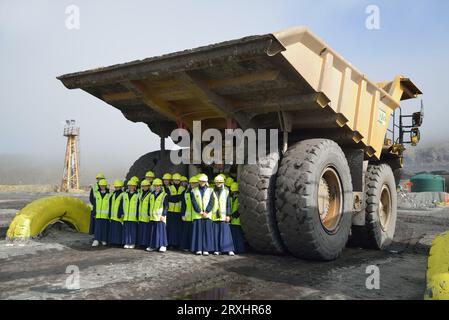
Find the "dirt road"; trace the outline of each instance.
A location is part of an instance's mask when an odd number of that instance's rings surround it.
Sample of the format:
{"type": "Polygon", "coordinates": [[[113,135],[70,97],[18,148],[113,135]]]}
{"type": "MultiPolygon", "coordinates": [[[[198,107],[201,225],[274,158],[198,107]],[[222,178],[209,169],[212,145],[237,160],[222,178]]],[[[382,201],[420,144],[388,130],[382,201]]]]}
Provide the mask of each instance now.
{"type": "MultiPolygon", "coordinates": [[[[422,299],[425,288],[425,277],[428,249],[435,235],[449,229],[449,207],[427,211],[400,211],[395,240],[389,251],[377,251],[347,248],[339,260],[326,263],[304,261],[290,256],[272,256],[253,253],[233,257],[225,256],[200,257],[177,251],[170,251],[164,254],[110,247],[90,248],[91,237],[73,232],[65,226],[54,226],[43,239],[20,245],[9,246],[5,240],[0,240],[0,299],[170,299],[174,298],[189,299],[422,299]],[[367,266],[376,265],[380,272],[380,289],[366,289],[367,266]],[[79,270],[79,289],[73,289],[71,280],[76,278],[71,273],[74,268],[79,270]]],[[[38,195],[10,195],[0,194],[0,219],[18,210],[38,195]]]]}

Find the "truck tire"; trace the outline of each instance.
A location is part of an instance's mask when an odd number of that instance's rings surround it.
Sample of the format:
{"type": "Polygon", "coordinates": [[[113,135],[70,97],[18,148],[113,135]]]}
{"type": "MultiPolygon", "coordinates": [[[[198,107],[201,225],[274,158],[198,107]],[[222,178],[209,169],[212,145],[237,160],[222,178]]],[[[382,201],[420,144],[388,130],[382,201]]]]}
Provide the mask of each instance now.
{"type": "Polygon", "coordinates": [[[350,232],[353,203],[352,198],[352,184],[350,172],[346,157],[341,149],[335,142],[325,139],[311,139],[298,142],[290,147],[285,154],[281,162],[276,183],[276,205],[278,226],[284,243],[288,250],[295,256],[306,259],[330,261],[338,258],[346,244],[350,232]]]}
{"type": "Polygon", "coordinates": [[[373,164],[368,166],[365,178],[365,226],[353,226],[350,242],[352,246],[357,246],[369,249],[383,249],[392,242],[395,233],[397,214],[397,197],[395,179],[393,172],[390,166],[386,164],[374,165],[373,164]]]}
{"type": "Polygon", "coordinates": [[[167,172],[172,173],[177,172],[184,176],[188,174],[188,165],[175,165],[171,163],[170,158],[170,150],[166,150],[161,153],[161,151],[156,151],[150,152],[142,156],[137,160],[134,163],[130,168],[126,176],[127,180],[136,175],[140,179],[144,179],[146,172],[151,170],[154,171],[156,176],[160,177],[167,172]]]}
{"type": "Polygon", "coordinates": [[[273,153],[262,159],[259,159],[259,164],[243,165],[238,178],[240,195],[239,194],[240,214],[241,222],[245,237],[251,247],[259,252],[271,254],[283,254],[285,251],[277,226],[275,215],[274,200],[274,191],[279,159],[279,154],[273,153]]]}

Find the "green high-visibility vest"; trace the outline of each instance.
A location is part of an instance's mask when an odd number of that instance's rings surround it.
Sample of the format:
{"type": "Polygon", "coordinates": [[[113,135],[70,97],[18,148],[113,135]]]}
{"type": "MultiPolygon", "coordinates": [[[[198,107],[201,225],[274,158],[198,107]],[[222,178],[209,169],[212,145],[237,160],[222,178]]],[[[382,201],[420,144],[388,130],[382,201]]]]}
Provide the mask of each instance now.
{"type": "MultiPolygon", "coordinates": [[[[181,208],[182,204],[180,200],[179,202],[169,202],[169,204],[168,211],[172,212],[179,213],[181,212],[181,208]]],[[[185,189],[184,187],[180,185],[177,191],[176,187],[173,185],[171,185],[170,188],[170,195],[172,195],[174,196],[182,194],[182,191],[183,193],[185,189]]]]}
{"type": "Polygon", "coordinates": [[[96,203],[96,219],[109,219],[109,201],[110,195],[109,193],[105,193],[103,197],[102,196],[101,192],[97,192],[95,195],[96,203]]]}
{"type": "Polygon", "coordinates": [[[139,209],[139,222],[149,222],[150,220],[149,212],[149,208],[151,192],[148,192],[144,198],[142,192],[140,195],[139,204],[140,202],[139,209]]]}
{"type": "MultiPolygon", "coordinates": [[[[237,196],[235,197],[231,197],[231,208],[232,214],[233,214],[238,211],[239,205],[239,201],[237,196]]],[[[241,225],[240,218],[240,217],[238,218],[232,218],[231,220],[231,224],[234,225],[241,225]]]]}
{"type": "MultiPolygon", "coordinates": [[[[210,200],[213,195],[213,190],[210,188],[206,188],[206,189],[202,198],[201,193],[199,190],[199,187],[195,187],[192,191],[193,194],[197,203],[200,208],[200,211],[205,211],[210,200]]],[[[192,205],[193,220],[201,219],[203,218],[200,214],[200,213],[195,210],[192,205]]],[[[208,214],[207,218],[211,220],[213,211],[208,214]]]]}
{"type": "Polygon", "coordinates": [[[164,209],[164,203],[165,197],[168,195],[164,192],[166,191],[161,191],[157,196],[153,193],[151,193],[150,198],[150,221],[160,221],[160,219],[163,213],[164,209]]]}
{"type": "Polygon", "coordinates": [[[191,194],[190,192],[186,192],[184,196],[185,204],[185,213],[184,218],[185,216],[185,221],[191,222],[193,219],[193,208],[191,200],[191,194]]]}
{"type": "Polygon", "coordinates": [[[123,207],[124,215],[123,220],[126,221],[137,222],[137,211],[139,198],[139,194],[136,192],[131,195],[127,192],[126,192],[123,197],[123,207]]]}
{"type": "Polygon", "coordinates": [[[97,182],[96,184],[92,186],[92,193],[94,198],[96,198],[98,191],[99,193],[100,188],[97,182]]]}
{"type": "Polygon", "coordinates": [[[214,190],[214,197],[215,199],[213,213],[212,218],[213,216],[213,221],[226,221],[227,209],[227,200],[229,196],[229,191],[227,188],[223,188],[223,189],[219,196],[218,196],[216,192],[214,190]]]}
{"type": "Polygon", "coordinates": [[[118,222],[123,223],[123,216],[120,218],[118,218],[118,214],[119,210],[120,202],[122,200],[124,192],[121,192],[117,197],[115,191],[112,196],[111,205],[111,215],[110,219],[118,222]]]}

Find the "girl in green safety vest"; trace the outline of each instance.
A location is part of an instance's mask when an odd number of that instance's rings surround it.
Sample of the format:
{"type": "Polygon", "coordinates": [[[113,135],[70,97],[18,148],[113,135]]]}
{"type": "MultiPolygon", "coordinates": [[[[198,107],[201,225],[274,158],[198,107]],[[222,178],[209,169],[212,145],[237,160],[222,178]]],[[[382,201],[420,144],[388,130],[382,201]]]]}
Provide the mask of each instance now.
{"type": "Polygon", "coordinates": [[[137,241],[138,245],[145,248],[149,247],[150,237],[150,198],[151,194],[150,187],[151,186],[149,180],[142,180],[141,186],[142,190],[139,196],[139,215],[138,232],[137,241]]]}
{"type": "Polygon", "coordinates": [[[209,252],[214,252],[214,244],[212,220],[212,213],[214,206],[214,201],[213,190],[207,186],[208,178],[206,174],[201,174],[198,176],[199,186],[195,188],[190,192],[190,196],[192,204],[193,225],[192,226],[192,237],[190,251],[194,252],[198,255],[209,255],[209,252]]]}
{"type": "Polygon", "coordinates": [[[239,194],[237,181],[230,184],[231,198],[231,223],[230,227],[234,246],[234,252],[238,254],[245,252],[245,242],[241,226],[240,219],[238,194],[239,194]]]}
{"type": "Polygon", "coordinates": [[[215,185],[214,193],[215,203],[212,216],[213,220],[214,243],[215,245],[214,254],[218,255],[221,253],[227,253],[232,256],[234,255],[234,246],[229,223],[231,219],[231,206],[229,190],[224,184],[225,182],[223,176],[219,175],[214,179],[215,185]]]}
{"type": "Polygon", "coordinates": [[[148,171],[145,176],[145,180],[148,180],[150,184],[150,191],[153,192],[154,190],[154,186],[152,186],[152,184],[155,178],[155,175],[153,171],[148,171]]]}
{"type": "Polygon", "coordinates": [[[124,193],[123,189],[124,185],[123,181],[117,179],[114,183],[114,191],[110,197],[110,203],[109,208],[110,212],[109,233],[109,244],[114,245],[118,245],[123,246],[123,197],[124,193]]]}
{"type": "Polygon", "coordinates": [[[140,180],[137,176],[132,176],[130,180],[134,180],[136,183],[136,192],[140,194],[141,193],[140,180]]]}
{"type": "Polygon", "coordinates": [[[155,190],[150,194],[150,226],[151,226],[149,246],[146,251],[152,251],[157,250],[160,252],[166,252],[168,243],[167,239],[166,224],[166,219],[169,205],[168,201],[168,197],[163,187],[163,183],[161,179],[156,179],[152,182],[155,190]]]}
{"type": "Polygon", "coordinates": [[[187,188],[184,194],[182,201],[181,211],[183,228],[182,230],[181,247],[184,251],[189,251],[191,247],[192,238],[193,230],[193,209],[191,199],[191,191],[198,187],[198,177],[195,176],[190,178],[189,183],[191,184],[187,188]]]}
{"type": "Polygon", "coordinates": [[[185,188],[181,184],[181,176],[178,172],[172,175],[172,185],[168,189],[168,199],[169,203],[167,219],[167,230],[168,246],[176,248],[180,247],[182,238],[183,226],[181,211],[182,202],[182,198],[184,197],[185,188]]]}
{"type": "Polygon", "coordinates": [[[183,176],[181,178],[181,185],[186,189],[188,188],[189,184],[189,179],[187,177],[183,176]]]}
{"type": "MultiPolygon", "coordinates": [[[[95,200],[95,196],[96,192],[100,189],[98,184],[100,180],[105,179],[105,177],[103,173],[98,173],[96,176],[96,181],[95,185],[91,187],[90,192],[89,199],[92,207],[93,209],[93,207],[95,200]]],[[[89,232],[90,235],[94,235],[95,219],[95,213],[92,209],[91,213],[90,221],[89,232]]]]}
{"type": "Polygon", "coordinates": [[[123,236],[124,248],[129,249],[134,249],[137,239],[137,230],[139,211],[139,195],[136,189],[137,187],[137,181],[134,179],[130,179],[128,182],[128,190],[124,193],[123,198],[123,236]]]}
{"type": "Polygon", "coordinates": [[[107,190],[108,183],[104,178],[98,182],[99,187],[99,191],[95,193],[95,198],[93,206],[93,210],[95,213],[95,217],[94,240],[91,246],[95,247],[98,246],[100,242],[104,245],[107,245],[108,238],[109,224],[109,198],[110,196],[108,188],[107,190]]]}
{"type": "Polygon", "coordinates": [[[162,178],[163,182],[163,188],[164,190],[167,194],[168,196],[170,193],[170,187],[172,183],[172,175],[169,173],[165,173],[162,178]]]}

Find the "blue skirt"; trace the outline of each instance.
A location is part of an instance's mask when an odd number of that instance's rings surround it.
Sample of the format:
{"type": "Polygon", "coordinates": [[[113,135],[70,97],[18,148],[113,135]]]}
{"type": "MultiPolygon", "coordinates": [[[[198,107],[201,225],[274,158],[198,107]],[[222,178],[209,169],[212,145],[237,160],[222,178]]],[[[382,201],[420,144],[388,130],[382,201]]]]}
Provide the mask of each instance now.
{"type": "Polygon", "coordinates": [[[183,249],[190,250],[192,241],[193,229],[193,222],[188,221],[190,222],[183,221],[183,230],[182,235],[181,248],[183,249]]]}
{"type": "Polygon", "coordinates": [[[219,222],[214,222],[213,225],[214,239],[215,247],[214,251],[219,252],[227,252],[234,251],[234,246],[231,232],[229,224],[223,221],[217,221],[219,222]]]}
{"type": "Polygon", "coordinates": [[[236,253],[244,253],[245,251],[245,242],[243,232],[241,226],[237,225],[233,225],[231,224],[230,226],[235,252],[236,253]]]}
{"type": "Polygon", "coordinates": [[[92,212],[90,218],[89,233],[90,235],[94,235],[95,225],[95,217],[92,212]]]}
{"type": "Polygon", "coordinates": [[[109,226],[109,244],[118,245],[123,245],[123,227],[122,223],[117,221],[111,220],[109,226]]]}
{"type": "Polygon", "coordinates": [[[166,228],[168,243],[169,246],[178,247],[181,245],[183,226],[182,215],[179,213],[168,212],[167,217],[167,223],[166,228]]]}
{"type": "Polygon", "coordinates": [[[163,246],[166,247],[168,244],[167,238],[166,225],[164,222],[160,221],[152,221],[151,224],[151,239],[150,237],[149,247],[153,248],[154,249],[158,249],[163,246]]]}
{"type": "Polygon", "coordinates": [[[138,229],[137,244],[140,246],[148,247],[150,242],[151,231],[151,227],[149,222],[139,222],[138,225],[138,229]]]}
{"type": "Polygon", "coordinates": [[[107,242],[108,240],[109,226],[109,220],[105,219],[95,219],[94,235],[94,239],[103,242],[107,242]]]}
{"type": "Polygon", "coordinates": [[[215,248],[214,247],[213,227],[211,219],[197,219],[192,222],[192,240],[190,248],[191,253],[192,252],[205,251],[209,252],[213,252],[215,248]]]}
{"type": "Polygon", "coordinates": [[[136,222],[128,221],[124,221],[123,228],[123,243],[127,245],[135,245],[137,241],[137,227],[138,223],[136,222]]]}

